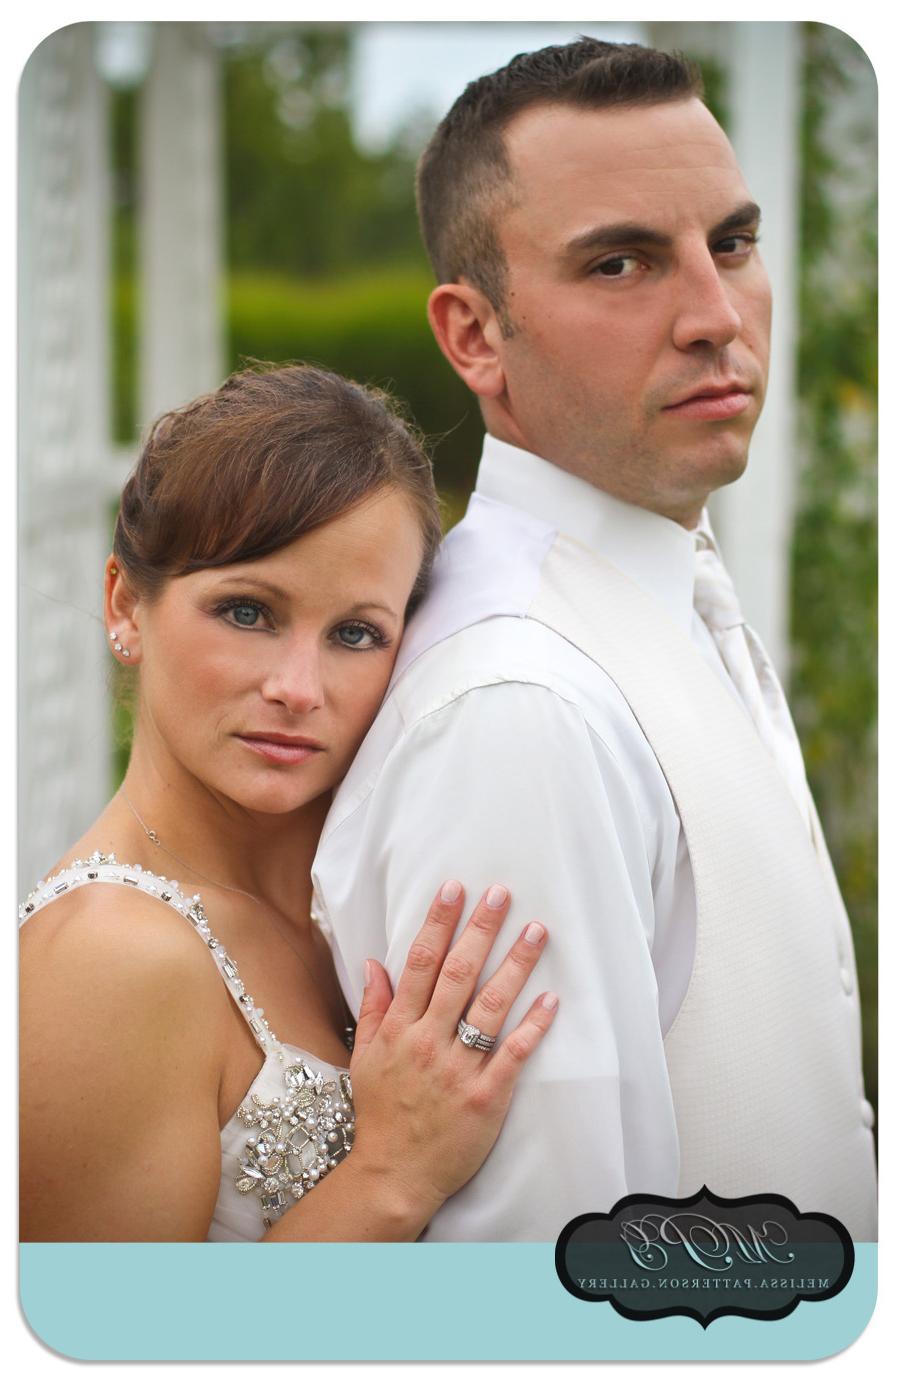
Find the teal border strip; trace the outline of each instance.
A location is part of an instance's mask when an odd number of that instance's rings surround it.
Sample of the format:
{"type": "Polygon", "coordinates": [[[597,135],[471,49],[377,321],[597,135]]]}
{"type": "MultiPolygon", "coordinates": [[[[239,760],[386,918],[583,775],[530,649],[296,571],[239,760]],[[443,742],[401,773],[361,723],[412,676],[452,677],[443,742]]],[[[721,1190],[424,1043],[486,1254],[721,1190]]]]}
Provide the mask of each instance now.
{"type": "Polygon", "coordinates": [[[567,1294],[556,1277],[553,1244],[279,1245],[28,1244],[20,1248],[20,1301],[30,1327],[49,1348],[74,1359],[100,1361],[439,1361],[810,1360],[830,1356],[854,1342],[870,1319],[876,1296],[876,1245],[856,1244],[856,1266],[846,1289],[821,1304],[802,1302],[788,1318],[766,1323],[728,1316],[704,1329],[685,1318],[636,1323],[624,1319],[607,1304],[588,1304],[567,1294]]]}

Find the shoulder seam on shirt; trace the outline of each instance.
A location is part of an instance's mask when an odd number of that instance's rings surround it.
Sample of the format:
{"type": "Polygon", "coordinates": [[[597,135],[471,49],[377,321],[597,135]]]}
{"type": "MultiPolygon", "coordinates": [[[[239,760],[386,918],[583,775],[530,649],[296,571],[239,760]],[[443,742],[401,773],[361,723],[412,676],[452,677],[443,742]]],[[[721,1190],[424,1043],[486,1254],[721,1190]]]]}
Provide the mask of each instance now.
{"type": "MultiPolygon", "coordinates": [[[[467,679],[463,687],[447,688],[437,696],[437,700],[416,712],[412,717],[407,716],[398,701],[394,700],[403,735],[423,721],[455,703],[470,693],[488,688],[512,684],[542,688],[575,710],[587,730],[598,740],[617,767],[621,769],[621,763],[604,735],[574,696],[565,692],[540,671],[524,670],[518,673],[514,672],[467,679]]],[[[643,736],[643,730],[617,685],[613,684],[626,709],[643,736]]]]}
{"type": "MultiPolygon", "coordinates": [[[[624,776],[625,772],[618,758],[603,736],[588,722],[583,710],[576,701],[548,684],[545,678],[536,675],[527,677],[503,676],[467,684],[465,688],[442,698],[439,703],[422,711],[408,721],[401,716],[402,728],[400,735],[393,744],[376,772],[361,786],[353,804],[331,831],[336,831],[343,827],[367,802],[390,761],[399,750],[405,738],[433,717],[459,701],[469,693],[510,684],[515,684],[541,688],[575,711],[586,735],[596,738],[619,773],[624,776]]],[[[323,837],[320,846],[327,840],[323,837]]]]}
{"type": "MultiPolygon", "coordinates": [[[[586,733],[600,744],[619,773],[625,776],[624,767],[608,741],[586,716],[584,708],[572,697],[550,684],[541,676],[521,676],[511,675],[487,679],[467,685],[465,689],[443,699],[440,703],[421,712],[411,722],[403,719],[403,735],[409,732],[427,720],[463,698],[469,693],[510,684],[541,688],[564,704],[573,709],[586,733]]],[[[382,768],[386,765],[399,741],[398,741],[385,758],[382,768]]]]}
{"type": "Polygon", "coordinates": [[[549,682],[546,675],[523,671],[492,675],[486,675],[467,680],[465,686],[447,689],[436,697],[435,701],[409,718],[398,708],[398,713],[405,732],[471,693],[488,688],[511,684],[542,688],[554,696],[574,707],[586,724],[583,711],[573,699],[567,696],[549,682]]]}
{"type": "Polygon", "coordinates": [[[473,629],[496,623],[513,624],[520,630],[530,629],[536,637],[557,639],[568,645],[566,639],[542,622],[534,619],[525,612],[496,613],[448,634],[420,654],[404,673],[387,695],[393,702],[404,730],[424,716],[452,703],[466,692],[503,683],[519,683],[542,687],[569,702],[573,701],[551,684],[545,671],[533,662],[535,657],[533,653],[509,659],[504,674],[471,674],[460,684],[444,683],[436,701],[428,705],[425,712],[417,712],[413,719],[409,719],[404,709],[404,682],[409,678],[413,681],[421,671],[420,662],[433,651],[469,634],[473,629]]]}

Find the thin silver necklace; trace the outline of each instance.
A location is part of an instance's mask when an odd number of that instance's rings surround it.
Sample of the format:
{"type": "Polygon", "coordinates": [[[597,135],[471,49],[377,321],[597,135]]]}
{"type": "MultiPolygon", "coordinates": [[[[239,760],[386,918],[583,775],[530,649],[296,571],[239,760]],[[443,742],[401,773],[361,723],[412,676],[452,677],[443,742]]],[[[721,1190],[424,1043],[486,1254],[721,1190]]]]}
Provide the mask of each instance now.
{"type": "MultiPolygon", "coordinates": [[[[308,964],[293,942],[284,932],[263,902],[254,895],[242,889],[216,880],[201,872],[162,843],[156,831],[147,825],[128,796],[122,785],[120,792],[131,812],[147,837],[153,844],[195,876],[218,888],[239,894],[251,900],[266,912],[265,917],[282,937],[300,962],[316,991],[321,991],[321,984],[314,976],[308,964]]],[[[355,1023],[351,1021],[343,1027],[343,1037],[346,1047],[352,1051],[355,1034],[355,1023]]],[[[310,919],[317,927],[319,922],[315,912],[311,908],[310,919]]],[[[342,994],[338,988],[345,1011],[349,1014],[342,994]]]]}
{"type": "MultiPolygon", "coordinates": [[[[182,866],[190,873],[219,888],[243,895],[264,909],[264,904],[254,895],[242,889],[216,880],[201,872],[194,866],[187,862],[162,843],[157,833],[147,825],[131,801],[123,787],[120,787],[120,792],[133,815],[150,841],[161,850],[182,866]]],[[[311,918],[315,918],[311,911],[311,918]]]]}

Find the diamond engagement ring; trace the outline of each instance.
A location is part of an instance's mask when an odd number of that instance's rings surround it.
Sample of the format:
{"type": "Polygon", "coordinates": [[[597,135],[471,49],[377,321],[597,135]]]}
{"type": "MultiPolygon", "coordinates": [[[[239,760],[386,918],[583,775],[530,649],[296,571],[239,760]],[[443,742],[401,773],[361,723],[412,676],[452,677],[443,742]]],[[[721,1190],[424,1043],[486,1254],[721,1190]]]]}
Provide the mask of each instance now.
{"type": "Polygon", "coordinates": [[[475,1026],[468,1023],[462,1018],[458,1021],[457,1033],[461,1041],[466,1047],[488,1052],[496,1045],[496,1038],[483,1033],[475,1026]]]}

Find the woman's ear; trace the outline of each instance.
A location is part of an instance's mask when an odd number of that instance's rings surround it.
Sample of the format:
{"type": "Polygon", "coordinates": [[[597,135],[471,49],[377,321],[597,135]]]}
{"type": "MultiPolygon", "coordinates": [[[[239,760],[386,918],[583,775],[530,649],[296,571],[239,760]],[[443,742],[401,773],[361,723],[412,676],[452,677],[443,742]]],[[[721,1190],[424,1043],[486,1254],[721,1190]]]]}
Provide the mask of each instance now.
{"type": "Polygon", "coordinates": [[[110,556],[105,564],[104,589],[104,612],[107,638],[110,650],[116,660],[130,668],[140,661],[140,637],[137,608],[138,602],[114,556],[110,556]]]}
{"type": "Polygon", "coordinates": [[[434,288],[428,303],[429,322],[439,347],[453,368],[473,393],[484,399],[494,399],[504,391],[506,383],[499,350],[503,335],[496,311],[481,291],[466,283],[447,283],[434,288]]]}

